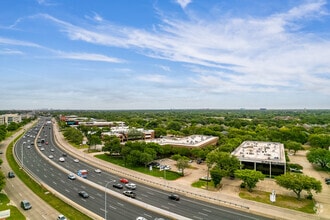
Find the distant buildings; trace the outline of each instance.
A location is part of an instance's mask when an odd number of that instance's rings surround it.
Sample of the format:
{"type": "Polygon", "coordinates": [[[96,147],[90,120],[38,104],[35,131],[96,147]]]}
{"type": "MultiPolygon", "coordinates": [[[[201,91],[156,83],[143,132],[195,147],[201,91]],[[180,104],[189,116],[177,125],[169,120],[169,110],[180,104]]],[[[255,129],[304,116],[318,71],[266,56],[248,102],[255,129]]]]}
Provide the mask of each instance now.
{"type": "Polygon", "coordinates": [[[216,145],[218,141],[218,137],[202,135],[190,135],[192,136],[184,137],[175,137],[167,136],[160,138],[147,140],[146,142],[152,142],[157,143],[161,145],[170,145],[176,147],[183,147],[192,149],[193,148],[198,148],[207,146],[212,145],[216,145]]]}
{"type": "Polygon", "coordinates": [[[146,130],[142,128],[131,128],[125,125],[125,122],[118,121],[114,122],[110,122],[99,120],[90,120],[84,117],[78,117],[74,115],[69,116],[60,116],[60,120],[65,121],[69,125],[76,126],[81,125],[90,126],[105,127],[109,127],[110,131],[102,132],[102,135],[112,135],[116,136],[123,142],[130,140],[143,140],[147,142],[152,142],[157,143],[161,145],[170,145],[176,147],[184,147],[192,149],[193,148],[203,147],[211,145],[216,145],[218,141],[218,137],[209,136],[201,135],[193,135],[186,137],[179,137],[167,136],[160,138],[155,139],[155,130],[146,130]]]}
{"type": "Polygon", "coordinates": [[[264,174],[269,176],[276,175],[284,174],[286,170],[286,162],[284,150],[284,145],[280,143],[274,142],[247,141],[245,141],[231,153],[238,158],[245,169],[251,169],[255,170],[260,171],[264,174]]]}
{"type": "Polygon", "coordinates": [[[19,123],[23,120],[22,119],[21,115],[17,114],[3,114],[5,115],[0,115],[0,125],[6,124],[7,125],[11,123],[12,122],[19,123]]]}

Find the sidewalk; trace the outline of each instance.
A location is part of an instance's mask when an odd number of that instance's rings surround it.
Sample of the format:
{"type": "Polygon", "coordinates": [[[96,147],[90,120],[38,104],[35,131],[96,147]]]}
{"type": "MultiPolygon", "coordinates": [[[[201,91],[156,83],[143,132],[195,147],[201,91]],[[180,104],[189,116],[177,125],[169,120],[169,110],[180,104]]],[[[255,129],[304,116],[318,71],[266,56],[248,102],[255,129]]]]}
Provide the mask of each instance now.
{"type": "MultiPolygon", "coordinates": [[[[59,214],[57,210],[50,206],[45,202],[37,196],[17,177],[9,179],[8,177],[6,180],[6,185],[2,192],[6,194],[10,200],[10,204],[17,207],[26,218],[27,220],[32,219],[30,220],[39,219],[56,219],[59,214]],[[24,199],[29,200],[32,205],[32,209],[25,211],[20,207],[20,202],[24,199]]],[[[12,136],[1,142],[1,150],[5,152],[9,144],[17,137],[28,129],[32,124],[31,123],[23,127],[20,131],[16,133],[12,136]]],[[[3,161],[1,168],[5,176],[7,176],[7,174],[11,169],[8,163],[6,157],[5,153],[0,156],[3,161]]]]}
{"type": "MultiPolygon", "coordinates": [[[[96,158],[92,155],[83,152],[73,147],[67,143],[63,135],[59,131],[57,124],[55,124],[54,131],[55,140],[59,145],[61,147],[72,154],[75,154],[80,159],[98,166],[102,169],[133,180],[137,182],[143,182],[152,186],[170,191],[174,191],[187,196],[217,204],[230,207],[276,219],[285,219],[289,220],[294,219],[304,220],[321,219],[330,219],[326,212],[322,212],[318,215],[314,215],[274,206],[243,199],[240,198],[234,190],[238,188],[234,186],[227,187],[227,190],[222,190],[215,192],[192,187],[189,185],[192,184],[181,180],[173,181],[165,181],[164,179],[151,176],[133,171],[132,170],[115,165],[96,158]],[[235,189],[230,191],[229,188],[235,189]]],[[[329,207],[323,207],[327,209],[329,207]]]]}

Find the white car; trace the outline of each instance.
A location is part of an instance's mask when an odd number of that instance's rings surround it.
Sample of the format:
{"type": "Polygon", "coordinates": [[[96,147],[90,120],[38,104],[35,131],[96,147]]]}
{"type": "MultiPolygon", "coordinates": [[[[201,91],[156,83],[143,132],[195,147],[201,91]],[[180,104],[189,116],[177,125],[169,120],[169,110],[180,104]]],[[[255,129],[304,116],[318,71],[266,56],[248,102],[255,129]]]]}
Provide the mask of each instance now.
{"type": "Polygon", "coordinates": [[[51,159],[53,159],[55,157],[52,155],[47,156],[51,159]]]}
{"type": "Polygon", "coordinates": [[[54,152],[54,149],[53,148],[49,151],[54,152]]]}
{"type": "Polygon", "coordinates": [[[76,178],[75,174],[71,173],[69,175],[68,173],[68,178],[72,180],[75,180],[76,178]]]}
{"type": "Polygon", "coordinates": [[[60,162],[64,162],[66,160],[62,157],[60,157],[59,160],[60,162]]]}
{"type": "Polygon", "coordinates": [[[57,219],[58,220],[67,220],[67,219],[64,215],[60,214],[57,219]]]}
{"type": "Polygon", "coordinates": [[[101,170],[99,169],[95,169],[96,174],[97,173],[101,173],[101,170]]]}
{"type": "Polygon", "coordinates": [[[74,162],[78,163],[80,161],[78,159],[74,159],[74,162]]]}
{"type": "Polygon", "coordinates": [[[44,151],[46,149],[42,147],[41,146],[40,151],[44,151]]]}
{"type": "Polygon", "coordinates": [[[125,187],[132,190],[136,189],[136,184],[132,183],[128,183],[124,185],[126,186],[125,187]]]}
{"type": "Polygon", "coordinates": [[[137,220],[148,220],[145,218],[140,216],[135,219],[137,220]]]}

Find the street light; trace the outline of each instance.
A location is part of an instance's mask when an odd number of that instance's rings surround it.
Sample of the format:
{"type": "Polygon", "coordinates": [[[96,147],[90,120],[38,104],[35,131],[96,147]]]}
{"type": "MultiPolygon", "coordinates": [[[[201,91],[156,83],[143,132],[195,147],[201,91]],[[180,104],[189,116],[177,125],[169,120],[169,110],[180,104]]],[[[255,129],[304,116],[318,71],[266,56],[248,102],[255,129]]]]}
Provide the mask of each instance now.
{"type": "Polygon", "coordinates": [[[107,202],[107,187],[109,183],[114,182],[116,181],[114,180],[110,181],[107,181],[105,187],[105,220],[107,219],[107,204],[106,206],[107,202]]]}

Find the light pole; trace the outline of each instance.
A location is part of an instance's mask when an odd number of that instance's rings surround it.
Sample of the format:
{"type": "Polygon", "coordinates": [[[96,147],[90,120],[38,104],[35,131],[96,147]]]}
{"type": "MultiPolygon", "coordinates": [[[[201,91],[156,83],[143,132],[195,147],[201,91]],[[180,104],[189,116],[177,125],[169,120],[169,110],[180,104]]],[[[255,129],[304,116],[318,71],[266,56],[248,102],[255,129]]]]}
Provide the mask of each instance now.
{"type": "Polygon", "coordinates": [[[107,219],[107,204],[106,206],[107,202],[107,188],[108,184],[115,181],[116,180],[111,180],[113,181],[107,181],[105,187],[105,220],[107,219]]]}

